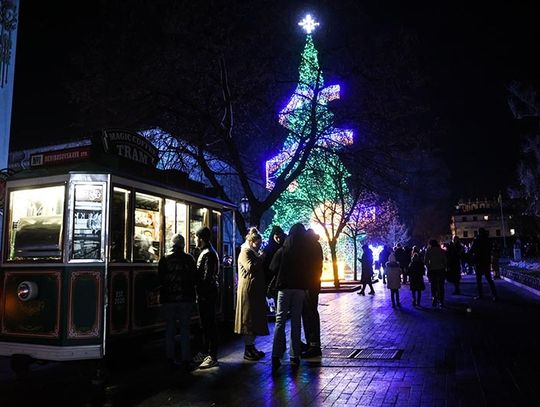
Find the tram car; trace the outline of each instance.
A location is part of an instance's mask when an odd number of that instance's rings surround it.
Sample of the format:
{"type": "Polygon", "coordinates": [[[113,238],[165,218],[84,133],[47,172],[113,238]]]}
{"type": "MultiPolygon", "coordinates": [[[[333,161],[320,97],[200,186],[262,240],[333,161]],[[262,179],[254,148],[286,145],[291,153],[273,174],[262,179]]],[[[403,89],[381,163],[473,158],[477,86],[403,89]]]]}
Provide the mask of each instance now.
{"type": "MultiPolygon", "coordinates": [[[[213,243],[221,258],[227,257],[234,246],[234,205],[211,196],[203,184],[189,180],[186,174],[175,171],[161,171],[155,168],[156,156],[153,146],[140,136],[124,132],[120,138],[104,132],[101,141],[60,151],[44,152],[28,157],[31,165],[29,169],[19,171],[8,178],[5,190],[4,224],[0,270],[0,355],[12,356],[12,369],[25,369],[21,361],[43,360],[62,361],[104,358],[110,341],[156,331],[163,327],[160,309],[157,267],[160,257],[168,252],[173,234],[180,233],[186,237],[186,251],[197,257],[195,232],[205,225],[213,231],[213,243]],[[232,238],[224,237],[224,218],[229,219],[228,229],[233,228],[232,238]]],[[[230,267],[221,274],[223,290],[219,313],[226,314],[233,305],[232,292],[234,288],[230,267]]]]}

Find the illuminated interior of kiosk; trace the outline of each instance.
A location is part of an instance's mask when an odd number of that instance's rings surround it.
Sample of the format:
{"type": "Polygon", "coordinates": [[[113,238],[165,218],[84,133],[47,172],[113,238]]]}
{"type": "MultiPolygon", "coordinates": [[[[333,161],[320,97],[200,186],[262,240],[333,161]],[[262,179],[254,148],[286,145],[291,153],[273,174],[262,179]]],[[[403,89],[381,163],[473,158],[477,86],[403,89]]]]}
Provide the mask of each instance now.
{"type": "Polygon", "coordinates": [[[50,187],[25,189],[11,192],[10,197],[9,215],[10,223],[8,232],[10,245],[8,260],[31,259],[60,259],[62,254],[62,232],[65,186],[52,186],[50,187]]]}
{"type": "Polygon", "coordinates": [[[160,222],[160,216],[162,204],[162,199],[157,197],[137,192],[135,194],[135,212],[134,245],[133,260],[140,262],[157,262],[159,259],[161,243],[160,222]]]}

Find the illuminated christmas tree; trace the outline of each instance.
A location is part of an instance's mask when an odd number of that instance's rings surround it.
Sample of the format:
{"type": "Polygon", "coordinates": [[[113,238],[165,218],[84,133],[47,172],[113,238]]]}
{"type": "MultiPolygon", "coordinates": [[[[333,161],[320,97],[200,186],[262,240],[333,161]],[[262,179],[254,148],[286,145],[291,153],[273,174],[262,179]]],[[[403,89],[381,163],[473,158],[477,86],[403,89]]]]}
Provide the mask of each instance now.
{"type": "Polygon", "coordinates": [[[334,115],[328,107],[329,102],[339,98],[340,89],[339,85],[325,86],[322,72],[319,65],[318,56],[311,33],[318,24],[309,15],[299,23],[306,31],[306,39],[299,70],[299,80],[297,86],[286,107],[280,112],[279,121],[289,132],[281,152],[267,162],[267,188],[272,189],[274,181],[286,167],[300,163],[290,158],[299,156],[298,152],[311,150],[304,168],[298,177],[273,205],[274,216],[272,224],[277,224],[287,230],[295,223],[300,222],[312,228],[320,235],[325,257],[332,259],[332,273],[335,286],[339,287],[340,274],[344,269],[346,256],[338,256],[339,251],[350,252],[346,238],[341,234],[358,199],[352,197],[346,184],[350,174],[342,163],[338,154],[339,150],[352,143],[353,135],[351,130],[341,129],[334,127],[334,115]]]}
{"type": "Polygon", "coordinates": [[[318,24],[308,15],[299,23],[306,32],[305,46],[301,56],[298,84],[286,107],[280,112],[279,121],[288,131],[288,136],[281,151],[273,158],[266,162],[267,188],[272,189],[275,179],[299,149],[305,148],[315,137],[315,144],[303,171],[272,207],[274,214],[272,224],[280,224],[286,232],[293,224],[299,222],[313,226],[322,219],[331,222],[329,212],[337,210],[334,203],[347,194],[346,180],[350,176],[336,153],[343,147],[352,143],[353,131],[334,127],[334,116],[328,107],[328,103],[339,98],[340,85],[325,86],[318,60],[318,55],[311,33],[318,24]]]}

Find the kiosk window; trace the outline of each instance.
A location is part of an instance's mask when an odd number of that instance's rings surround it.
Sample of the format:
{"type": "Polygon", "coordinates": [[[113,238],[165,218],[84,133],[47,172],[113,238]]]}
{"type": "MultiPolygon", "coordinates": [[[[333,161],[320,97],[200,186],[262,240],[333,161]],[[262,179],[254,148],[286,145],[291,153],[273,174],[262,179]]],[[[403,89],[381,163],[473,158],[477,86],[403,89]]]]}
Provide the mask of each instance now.
{"type": "Polygon", "coordinates": [[[141,262],[157,262],[159,259],[161,243],[160,216],[162,198],[160,198],[141,193],[135,193],[135,223],[134,246],[133,255],[134,261],[141,262]]]}
{"type": "Polygon", "coordinates": [[[172,244],[172,237],[175,233],[179,233],[186,238],[186,213],[187,211],[186,204],[182,203],[178,203],[173,200],[167,199],[165,202],[165,228],[166,226],[165,235],[166,249],[167,251],[171,250],[172,244]]]}
{"type": "Polygon", "coordinates": [[[196,234],[197,230],[203,227],[208,225],[208,209],[192,206],[191,206],[189,227],[190,239],[189,238],[190,244],[189,250],[192,255],[197,259],[199,252],[196,246],[197,241],[196,234]]]}
{"type": "Polygon", "coordinates": [[[117,187],[113,188],[110,218],[111,225],[110,236],[110,262],[127,262],[130,258],[129,246],[130,229],[131,231],[129,212],[130,214],[131,196],[130,191],[117,187]]]}
{"type": "Polygon", "coordinates": [[[165,236],[166,252],[170,252],[172,244],[171,239],[172,241],[172,236],[176,233],[175,226],[175,220],[176,216],[175,209],[175,201],[166,198],[165,203],[165,236]]]}
{"type": "Polygon", "coordinates": [[[53,187],[37,188],[10,192],[9,221],[9,247],[8,260],[37,259],[61,259],[62,253],[62,232],[65,186],[54,186],[53,187]]]}
{"type": "MultiPolygon", "coordinates": [[[[188,244],[187,233],[187,205],[184,203],[176,203],[176,231],[184,236],[186,241],[186,245],[188,244]]],[[[186,250],[187,252],[187,247],[186,250]]]]}
{"type": "Polygon", "coordinates": [[[92,184],[81,184],[75,186],[75,197],[73,223],[72,259],[90,259],[103,260],[103,254],[101,238],[102,232],[103,198],[104,186],[92,184]]]}

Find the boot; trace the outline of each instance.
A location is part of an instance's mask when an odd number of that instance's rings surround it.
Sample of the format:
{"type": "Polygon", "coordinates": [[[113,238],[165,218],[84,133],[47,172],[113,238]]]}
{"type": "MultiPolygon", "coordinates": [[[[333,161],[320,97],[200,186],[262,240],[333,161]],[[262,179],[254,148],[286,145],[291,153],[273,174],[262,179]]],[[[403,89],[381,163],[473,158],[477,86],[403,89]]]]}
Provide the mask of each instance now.
{"type": "Polygon", "coordinates": [[[247,360],[252,361],[256,361],[260,359],[261,358],[257,352],[256,351],[254,345],[246,345],[244,355],[244,359],[247,360]]]}

